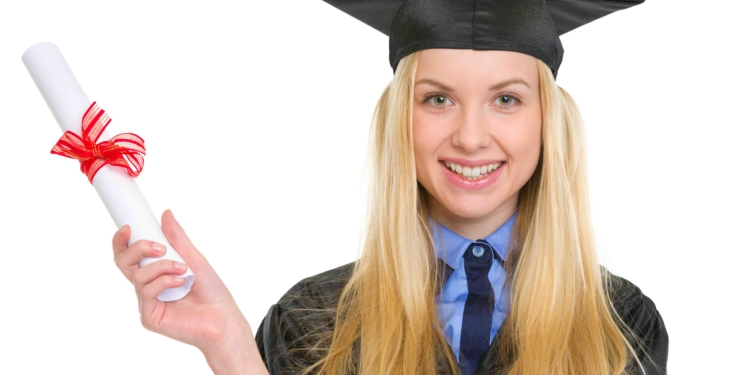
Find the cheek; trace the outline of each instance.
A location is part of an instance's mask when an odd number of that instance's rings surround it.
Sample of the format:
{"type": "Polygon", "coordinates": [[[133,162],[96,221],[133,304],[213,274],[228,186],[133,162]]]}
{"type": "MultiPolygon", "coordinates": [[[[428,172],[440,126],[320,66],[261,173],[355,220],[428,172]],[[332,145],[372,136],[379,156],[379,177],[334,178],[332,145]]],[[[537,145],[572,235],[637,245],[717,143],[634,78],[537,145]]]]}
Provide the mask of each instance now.
{"type": "Polygon", "coordinates": [[[430,152],[430,144],[429,133],[425,127],[423,122],[415,113],[413,127],[414,146],[415,166],[416,164],[417,179],[424,184],[427,164],[430,152]]]}
{"type": "Polygon", "coordinates": [[[503,137],[502,147],[507,152],[512,168],[509,172],[513,174],[513,180],[520,186],[526,183],[533,173],[537,166],[540,159],[541,145],[541,118],[538,123],[533,122],[524,126],[519,127],[520,131],[514,132],[512,137],[503,137]]]}
{"type": "Polygon", "coordinates": [[[427,118],[415,111],[414,116],[413,131],[415,160],[418,179],[424,184],[426,177],[430,172],[435,173],[430,169],[438,165],[437,158],[438,149],[442,143],[438,129],[441,128],[427,118]]]}

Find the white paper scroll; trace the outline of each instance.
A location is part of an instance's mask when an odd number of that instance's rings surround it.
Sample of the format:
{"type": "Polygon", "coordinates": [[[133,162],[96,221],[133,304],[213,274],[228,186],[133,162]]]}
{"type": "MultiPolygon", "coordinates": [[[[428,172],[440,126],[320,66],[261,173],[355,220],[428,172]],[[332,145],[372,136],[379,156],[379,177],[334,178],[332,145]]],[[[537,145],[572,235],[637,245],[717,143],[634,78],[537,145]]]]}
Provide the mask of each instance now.
{"type": "MultiPolygon", "coordinates": [[[[63,132],[69,130],[81,136],[81,121],[84,113],[91,103],[86,96],[80,85],[57,46],[46,41],[29,47],[22,56],[22,60],[63,132]]],[[[131,228],[131,236],[128,245],[142,239],[154,241],[166,245],[167,251],[162,258],[146,257],[140,263],[141,268],[163,258],[185,263],[178,254],[169,244],[163,233],[159,222],[153,213],[133,178],[129,176],[124,168],[106,165],[98,171],[93,180],[93,185],[118,228],[128,224],[131,228]]],[[[186,279],[182,286],[164,290],[157,298],[162,301],[173,301],[181,299],[189,293],[194,281],[194,274],[190,268],[182,275],[186,279]]],[[[89,182],[76,166],[71,165],[71,173],[80,173],[83,181],[89,182]]],[[[107,141],[110,137],[105,130],[96,142],[107,141]]]]}

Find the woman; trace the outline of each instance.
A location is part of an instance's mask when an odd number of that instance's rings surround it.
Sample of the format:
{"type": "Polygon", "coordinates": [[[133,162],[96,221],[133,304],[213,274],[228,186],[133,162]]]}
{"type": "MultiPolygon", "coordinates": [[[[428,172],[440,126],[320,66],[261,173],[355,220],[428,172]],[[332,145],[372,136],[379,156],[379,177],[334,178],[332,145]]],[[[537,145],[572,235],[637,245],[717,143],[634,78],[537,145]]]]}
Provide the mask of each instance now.
{"type": "Polygon", "coordinates": [[[501,49],[481,51],[463,48],[422,48],[395,59],[395,77],[382,95],[374,114],[371,137],[372,181],[367,238],[359,260],[301,281],[272,306],[255,336],[220,279],[191,243],[168,210],[161,219],[166,238],[195,272],[197,281],[188,297],[166,304],[155,298],[164,289],[179,285],[183,269],[164,259],[141,269],[137,265],[142,256],[158,256],[161,246],[142,240],[128,247],[129,227],[125,226],[112,238],[117,266],[135,285],[144,327],[200,348],[215,373],[261,373],[490,374],[580,374],[665,373],[668,336],[654,303],[631,283],[608,273],[598,265],[589,215],[583,135],[578,111],[571,97],[555,83],[556,65],[531,54],[501,49]]]}

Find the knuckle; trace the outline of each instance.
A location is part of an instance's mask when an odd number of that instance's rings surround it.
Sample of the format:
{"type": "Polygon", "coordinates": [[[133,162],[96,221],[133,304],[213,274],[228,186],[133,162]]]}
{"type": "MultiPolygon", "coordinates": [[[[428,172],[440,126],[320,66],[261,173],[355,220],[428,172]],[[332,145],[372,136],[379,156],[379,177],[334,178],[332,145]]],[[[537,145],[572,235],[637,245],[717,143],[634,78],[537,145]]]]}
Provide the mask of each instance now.
{"type": "Polygon", "coordinates": [[[149,252],[152,246],[150,241],[146,240],[139,240],[138,249],[143,253],[149,252]]]}
{"type": "Polygon", "coordinates": [[[134,285],[139,286],[143,284],[144,280],[144,275],[142,271],[142,269],[139,269],[135,271],[133,275],[133,281],[134,285]]]}
{"type": "Polygon", "coordinates": [[[141,252],[141,250],[146,248],[147,246],[145,240],[140,240],[133,242],[126,250],[126,251],[137,252],[141,252]]]}
{"type": "Polygon", "coordinates": [[[127,250],[125,251],[120,253],[114,256],[114,263],[121,269],[129,265],[125,264],[124,265],[126,258],[127,260],[127,250]]]}
{"type": "Polygon", "coordinates": [[[163,260],[162,269],[166,272],[174,271],[176,269],[175,266],[175,262],[171,260],[163,260]]]}
{"type": "Polygon", "coordinates": [[[153,323],[148,317],[143,314],[141,314],[140,319],[142,326],[146,329],[150,331],[154,331],[154,327],[153,323]]]}

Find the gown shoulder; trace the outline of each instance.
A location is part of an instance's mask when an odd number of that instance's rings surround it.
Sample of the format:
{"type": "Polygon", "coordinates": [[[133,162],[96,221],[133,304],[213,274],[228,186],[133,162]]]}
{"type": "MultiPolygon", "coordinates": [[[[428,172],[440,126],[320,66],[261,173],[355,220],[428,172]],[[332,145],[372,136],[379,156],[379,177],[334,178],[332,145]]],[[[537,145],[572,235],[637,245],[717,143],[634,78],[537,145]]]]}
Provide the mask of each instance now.
{"type": "Polygon", "coordinates": [[[352,262],[301,280],[288,290],[277,303],[270,307],[266,315],[261,322],[255,337],[262,358],[271,375],[284,374],[298,374],[302,370],[318,361],[326,353],[329,343],[320,341],[323,334],[333,331],[338,300],[353,271],[354,262],[352,262]],[[311,348],[318,346],[317,350],[311,348]]]}
{"type": "MultiPolygon", "coordinates": [[[[330,342],[320,340],[334,329],[336,309],[340,295],[351,277],[354,266],[352,262],[301,280],[293,286],[270,308],[261,322],[255,337],[262,358],[270,374],[298,374],[304,369],[321,359],[326,352],[330,342]]],[[[668,349],[668,335],[662,318],[653,301],[640,290],[636,285],[624,278],[615,275],[603,270],[608,279],[607,288],[614,310],[622,320],[620,326],[634,349],[643,369],[631,362],[630,375],[656,375],[666,374],[666,368],[668,349]]]]}
{"type": "Polygon", "coordinates": [[[653,301],[641,291],[639,287],[625,278],[612,274],[605,270],[605,275],[609,276],[608,291],[615,311],[626,325],[624,330],[621,324],[621,329],[628,339],[643,367],[641,370],[635,363],[631,363],[631,374],[642,374],[649,375],[666,374],[669,337],[663,320],[653,301]]]}

